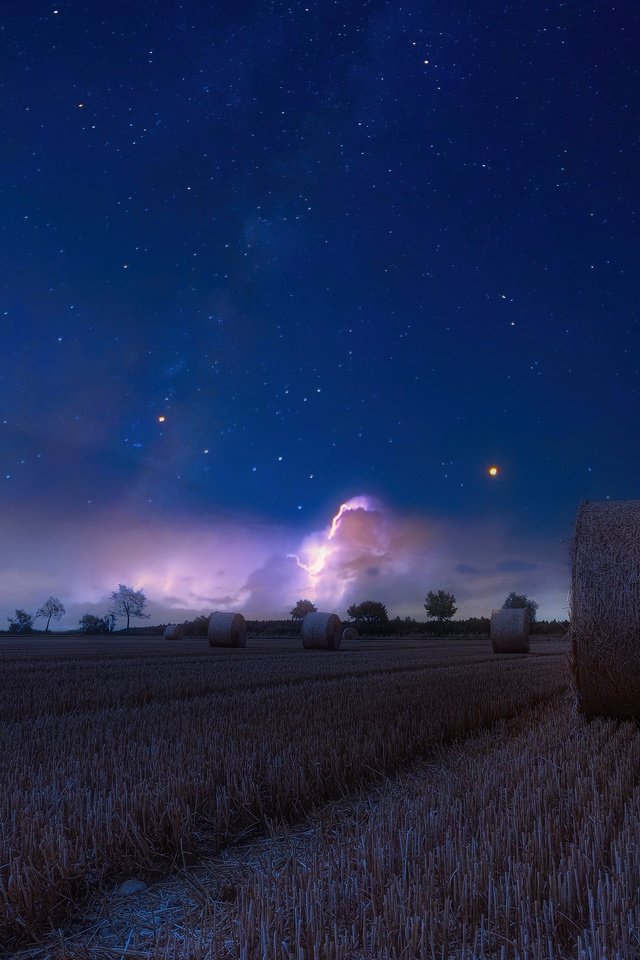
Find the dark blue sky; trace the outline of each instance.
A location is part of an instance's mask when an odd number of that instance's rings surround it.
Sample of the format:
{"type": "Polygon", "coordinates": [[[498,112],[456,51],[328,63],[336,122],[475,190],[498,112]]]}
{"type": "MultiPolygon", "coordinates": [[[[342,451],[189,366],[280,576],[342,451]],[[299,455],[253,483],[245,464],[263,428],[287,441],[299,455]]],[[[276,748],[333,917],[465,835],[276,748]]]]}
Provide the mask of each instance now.
{"type": "MultiPolygon", "coordinates": [[[[116,3],[7,3],[0,14],[3,138],[1,164],[3,356],[0,384],[0,505],[5,515],[29,517],[21,548],[53,519],[66,558],[86,525],[118,526],[241,521],[306,534],[326,525],[341,501],[364,494],[376,496],[396,516],[417,516],[474,530],[493,522],[508,533],[520,559],[567,538],[580,500],[637,498],[638,354],[638,9],[634,3],[358,2],[116,3]],[[503,469],[495,482],[485,472],[493,461],[503,469]]],[[[38,566],[37,588],[48,590],[47,571],[38,566]]]]}

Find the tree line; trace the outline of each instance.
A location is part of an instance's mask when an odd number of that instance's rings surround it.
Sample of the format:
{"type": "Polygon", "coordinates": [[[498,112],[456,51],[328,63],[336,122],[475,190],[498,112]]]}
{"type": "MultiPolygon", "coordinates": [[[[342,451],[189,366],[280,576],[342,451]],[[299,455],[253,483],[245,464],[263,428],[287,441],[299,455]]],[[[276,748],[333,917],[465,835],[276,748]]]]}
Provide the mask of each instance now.
{"type": "MultiPolygon", "coordinates": [[[[110,595],[111,606],[103,616],[86,613],[79,621],[80,632],[87,634],[113,633],[117,622],[124,619],[129,633],[131,618],[148,619],[147,600],[143,591],[121,584],[110,595]]],[[[369,599],[349,605],[346,612],[349,621],[362,631],[379,633],[387,629],[395,634],[406,635],[421,625],[412,617],[390,619],[386,605],[379,601],[369,599]]],[[[457,610],[455,594],[442,589],[428,591],[424,604],[428,624],[435,625],[440,633],[447,632],[457,610]]],[[[65,613],[65,607],[58,598],[49,597],[33,615],[17,608],[14,616],[9,618],[9,633],[30,633],[37,618],[46,619],[44,632],[48,632],[52,620],[60,620],[65,613]]],[[[523,608],[527,610],[530,624],[536,623],[539,604],[528,596],[511,591],[504,600],[503,608],[523,608]]],[[[306,615],[317,611],[317,607],[310,599],[300,598],[289,612],[292,623],[291,633],[299,631],[299,624],[306,615]]],[[[459,629],[465,624],[465,632],[489,632],[489,618],[479,617],[466,620],[457,625],[459,629]]],[[[205,635],[208,617],[203,615],[184,624],[185,631],[193,635],[205,635]]],[[[278,625],[281,630],[286,628],[282,621],[256,621],[256,625],[260,623],[278,625]]]]}
{"type": "MultiPolygon", "coordinates": [[[[427,620],[436,621],[441,628],[453,618],[457,610],[455,595],[442,589],[435,591],[429,589],[424,604],[427,620]]],[[[354,603],[347,610],[348,618],[357,624],[386,624],[390,622],[386,605],[380,601],[366,600],[358,604],[354,603]]],[[[526,608],[530,624],[535,623],[539,604],[525,595],[509,592],[503,604],[503,608],[526,608]]],[[[316,607],[309,599],[299,599],[289,614],[295,620],[301,619],[309,613],[318,611],[316,607]]]]}
{"type": "MultiPolygon", "coordinates": [[[[147,600],[143,590],[137,590],[121,583],[117,590],[110,594],[111,605],[107,612],[101,617],[91,614],[86,614],[79,620],[80,632],[91,634],[112,633],[119,619],[126,619],[126,630],[129,631],[131,618],[149,618],[150,615],[146,612],[147,600]]],[[[8,617],[10,633],[31,633],[36,620],[42,617],[47,619],[44,632],[48,632],[51,620],[60,620],[67,611],[59,598],[49,597],[34,615],[22,609],[16,609],[13,617],[8,617]]]]}

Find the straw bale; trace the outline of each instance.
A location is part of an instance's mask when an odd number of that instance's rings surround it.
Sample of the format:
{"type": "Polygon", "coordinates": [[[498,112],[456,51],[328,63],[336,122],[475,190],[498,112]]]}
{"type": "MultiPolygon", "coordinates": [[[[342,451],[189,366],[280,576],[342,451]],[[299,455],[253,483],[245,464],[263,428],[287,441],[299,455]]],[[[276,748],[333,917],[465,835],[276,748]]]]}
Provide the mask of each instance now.
{"type": "Polygon", "coordinates": [[[494,653],[528,653],[530,649],[529,638],[529,624],[528,613],[525,608],[503,608],[492,611],[490,625],[492,648],[494,653]]]}
{"type": "Polygon", "coordinates": [[[241,613],[221,612],[215,612],[210,615],[208,626],[208,642],[211,647],[244,647],[246,643],[247,628],[245,619],[241,613]]]}
{"type": "Polygon", "coordinates": [[[640,500],[584,502],[578,512],[571,551],[572,561],[570,596],[570,618],[571,664],[579,709],[589,718],[597,716],[640,719],[640,500]]]}
{"type": "Polygon", "coordinates": [[[316,649],[335,650],[339,649],[342,637],[342,622],[336,613],[313,612],[306,615],[303,620],[302,627],[302,641],[304,649],[316,649]]]}
{"type": "Polygon", "coordinates": [[[356,627],[349,626],[344,629],[342,635],[342,641],[347,642],[357,640],[359,637],[359,633],[356,627]]]}
{"type": "Polygon", "coordinates": [[[184,635],[183,626],[180,624],[168,624],[165,629],[164,634],[164,639],[171,640],[182,640],[184,635]]]}

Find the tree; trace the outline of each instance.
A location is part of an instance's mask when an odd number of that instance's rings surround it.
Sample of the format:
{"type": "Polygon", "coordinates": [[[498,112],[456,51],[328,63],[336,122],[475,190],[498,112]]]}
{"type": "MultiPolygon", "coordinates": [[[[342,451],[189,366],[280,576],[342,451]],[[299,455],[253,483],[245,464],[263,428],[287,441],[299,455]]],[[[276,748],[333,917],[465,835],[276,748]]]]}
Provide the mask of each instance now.
{"type": "Polygon", "coordinates": [[[456,603],[456,599],[454,595],[443,590],[438,590],[437,593],[433,591],[428,592],[424,605],[428,618],[437,620],[440,627],[447,621],[451,620],[457,610],[456,603]]]}
{"type": "Polygon", "coordinates": [[[370,623],[384,624],[388,623],[388,614],[386,606],[381,602],[371,600],[367,600],[357,604],[352,604],[347,610],[347,614],[352,620],[370,623]]]}
{"type": "Polygon", "coordinates": [[[536,622],[537,611],[540,605],[535,601],[529,598],[525,595],[519,595],[512,591],[507,596],[502,608],[515,608],[520,609],[525,608],[528,613],[529,622],[532,624],[536,622]]]}
{"type": "Polygon", "coordinates": [[[9,623],[10,624],[9,631],[12,633],[27,633],[31,631],[34,617],[22,609],[15,609],[15,617],[8,617],[9,623]]]}
{"type": "Polygon", "coordinates": [[[113,608],[112,612],[116,618],[126,617],[126,630],[129,631],[130,617],[143,618],[149,618],[150,614],[144,612],[147,604],[147,601],[143,590],[136,591],[131,587],[120,584],[118,590],[111,593],[110,598],[113,604],[113,608]]]}
{"type": "Polygon", "coordinates": [[[397,616],[389,621],[389,626],[392,633],[402,637],[409,635],[416,625],[414,618],[407,616],[403,618],[397,616]]]}
{"type": "Polygon", "coordinates": [[[110,632],[107,620],[107,617],[100,617],[90,614],[85,614],[79,621],[81,632],[87,634],[102,634],[110,632]]]}
{"type": "Polygon", "coordinates": [[[208,631],[209,615],[200,615],[191,621],[185,621],[183,625],[184,633],[187,636],[207,636],[208,631]]]}
{"type": "Polygon", "coordinates": [[[299,599],[293,608],[290,612],[291,619],[299,620],[303,619],[307,614],[317,612],[317,608],[313,602],[307,599],[299,599]]]}
{"type": "Polygon", "coordinates": [[[41,607],[37,611],[34,619],[40,617],[47,617],[45,632],[48,632],[51,619],[60,620],[65,613],[65,608],[59,599],[50,596],[41,607]]]}

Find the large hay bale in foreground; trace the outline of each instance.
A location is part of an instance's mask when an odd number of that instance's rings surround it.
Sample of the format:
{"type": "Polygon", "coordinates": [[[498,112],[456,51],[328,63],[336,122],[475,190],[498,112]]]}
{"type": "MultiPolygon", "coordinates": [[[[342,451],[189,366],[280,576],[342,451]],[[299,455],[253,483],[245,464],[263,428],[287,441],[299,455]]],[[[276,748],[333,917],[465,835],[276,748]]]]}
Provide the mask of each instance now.
{"type": "Polygon", "coordinates": [[[246,643],[247,628],[245,619],[241,613],[214,612],[210,615],[208,626],[208,642],[211,647],[244,647],[246,643]]]}
{"type": "Polygon", "coordinates": [[[359,637],[359,633],[356,627],[349,626],[344,629],[342,635],[342,642],[356,641],[359,637]]]}
{"type": "Polygon", "coordinates": [[[334,613],[313,612],[306,615],[303,620],[302,627],[302,643],[304,649],[314,649],[337,650],[340,646],[342,635],[342,624],[340,618],[334,613]]]}
{"type": "Polygon", "coordinates": [[[164,635],[164,639],[171,640],[182,640],[184,635],[183,626],[180,624],[168,624],[165,628],[164,635]]]}
{"type": "Polygon", "coordinates": [[[529,634],[529,622],[528,613],[525,608],[504,608],[492,611],[490,625],[492,648],[494,653],[528,653],[530,649],[529,634]]]}
{"type": "Polygon", "coordinates": [[[640,500],[624,501],[586,502],[579,508],[572,547],[572,566],[570,596],[570,618],[571,662],[579,710],[588,718],[599,716],[640,719],[640,500]]]}

